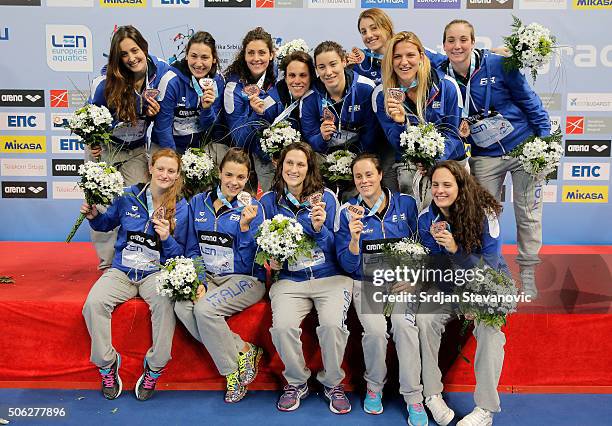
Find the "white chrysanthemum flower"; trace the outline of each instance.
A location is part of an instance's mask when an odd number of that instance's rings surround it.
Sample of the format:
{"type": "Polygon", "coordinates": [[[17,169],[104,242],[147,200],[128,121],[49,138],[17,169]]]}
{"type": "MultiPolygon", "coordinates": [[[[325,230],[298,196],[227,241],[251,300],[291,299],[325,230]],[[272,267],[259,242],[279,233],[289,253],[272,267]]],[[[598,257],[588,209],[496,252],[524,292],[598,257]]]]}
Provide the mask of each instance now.
{"type": "Polygon", "coordinates": [[[295,39],[291,41],[284,44],[277,49],[276,54],[277,58],[279,62],[283,60],[283,58],[287,56],[296,51],[308,52],[309,50],[308,46],[304,40],[300,38],[301,39],[295,39]]]}
{"type": "Polygon", "coordinates": [[[215,167],[214,161],[212,159],[207,153],[200,151],[194,151],[193,149],[189,148],[181,158],[183,171],[188,179],[197,180],[205,180],[205,178],[210,178],[215,167]]]}
{"type": "Polygon", "coordinates": [[[341,175],[351,175],[352,173],[350,166],[356,155],[348,150],[339,150],[325,156],[325,160],[326,168],[330,174],[341,175]]]}
{"type": "Polygon", "coordinates": [[[263,131],[260,140],[260,145],[263,152],[269,155],[279,152],[286,146],[290,144],[301,140],[301,133],[292,128],[289,123],[285,121],[281,121],[273,126],[271,126],[263,131]]]}

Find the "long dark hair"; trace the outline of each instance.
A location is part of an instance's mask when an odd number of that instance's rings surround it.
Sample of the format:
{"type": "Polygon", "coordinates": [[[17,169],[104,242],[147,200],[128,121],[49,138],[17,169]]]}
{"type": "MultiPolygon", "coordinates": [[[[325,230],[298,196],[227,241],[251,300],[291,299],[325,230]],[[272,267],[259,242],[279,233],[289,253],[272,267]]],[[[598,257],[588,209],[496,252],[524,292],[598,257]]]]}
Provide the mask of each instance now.
{"type": "Polygon", "coordinates": [[[148,44],[142,35],[135,27],[130,25],[119,27],[112,38],[106,75],[106,80],[104,94],[107,104],[110,108],[115,110],[116,117],[120,120],[126,122],[136,122],[137,118],[136,106],[134,101],[135,79],[133,73],[128,70],[122,62],[120,44],[124,39],[128,38],[134,41],[137,46],[144,52],[147,62],[148,60],[148,44]]]}
{"type": "Polygon", "coordinates": [[[247,83],[255,83],[249,69],[245,59],[247,45],[253,41],[260,40],[264,42],[270,51],[271,58],[266,71],[266,75],[264,81],[264,89],[266,90],[274,84],[276,77],[274,74],[274,65],[273,60],[274,47],[271,35],[261,27],[256,27],[248,32],[242,40],[242,47],[236,56],[234,60],[227,69],[225,73],[226,80],[233,74],[237,75],[242,82],[247,83]]]}
{"type": "Polygon", "coordinates": [[[213,36],[209,33],[205,31],[198,31],[190,38],[185,51],[186,53],[185,58],[181,61],[187,70],[187,56],[192,45],[198,43],[204,44],[210,48],[214,61],[212,65],[208,75],[212,78],[217,74],[219,63],[219,59],[216,47],[216,42],[213,36]]]}
{"type": "Polygon", "coordinates": [[[307,159],[308,170],[304,181],[302,190],[301,197],[307,196],[324,189],[322,177],[316,155],[310,145],[304,142],[294,142],[283,149],[280,156],[276,169],[272,187],[276,195],[277,202],[285,195],[286,184],[282,176],[285,158],[288,152],[295,150],[303,151],[307,159]]]}
{"type": "Polygon", "coordinates": [[[178,166],[177,173],[177,178],[173,186],[163,193],[161,204],[159,205],[165,207],[165,219],[169,221],[170,225],[170,232],[172,235],[176,225],[174,218],[176,211],[176,204],[182,190],[183,185],[182,164],[180,157],[172,148],[164,148],[154,152],[151,159],[151,166],[154,166],[156,162],[159,158],[166,157],[172,158],[176,161],[178,166]]]}
{"type": "Polygon", "coordinates": [[[450,216],[448,220],[451,226],[454,239],[468,254],[478,248],[482,248],[482,235],[486,215],[500,216],[502,209],[501,204],[485,189],[481,186],[475,178],[468,173],[464,166],[453,160],[439,162],[429,172],[430,179],[436,170],[444,168],[448,170],[456,180],[458,188],[457,200],[449,207],[450,216]]]}

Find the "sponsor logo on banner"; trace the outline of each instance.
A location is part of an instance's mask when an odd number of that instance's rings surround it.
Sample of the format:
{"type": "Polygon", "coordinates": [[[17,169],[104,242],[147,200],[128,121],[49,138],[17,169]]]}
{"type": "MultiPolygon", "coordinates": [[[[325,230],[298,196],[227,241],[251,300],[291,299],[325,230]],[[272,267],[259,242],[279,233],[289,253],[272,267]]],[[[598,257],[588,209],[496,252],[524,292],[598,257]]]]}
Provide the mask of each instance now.
{"type": "Polygon", "coordinates": [[[560,10],[567,9],[567,0],[519,0],[519,9],[545,9],[560,10]]]}
{"type": "MultiPolygon", "coordinates": [[[[361,8],[408,8],[408,0],[361,0],[361,8]]],[[[416,8],[416,3],[415,6],[416,8]]]]}
{"type": "Polygon", "coordinates": [[[550,116],[551,133],[552,133],[560,129],[561,121],[561,117],[559,116],[550,116]]]}
{"type": "Polygon", "coordinates": [[[55,199],[69,199],[84,200],[84,194],[83,189],[79,187],[77,182],[65,182],[54,181],[52,184],[52,197],[55,199]]]}
{"type": "Polygon", "coordinates": [[[414,9],[459,9],[461,6],[461,0],[415,0],[414,5],[414,9]]]}
{"type": "Polygon", "coordinates": [[[584,116],[566,116],[566,135],[575,134],[584,134],[584,116]]]}
{"type": "Polygon", "coordinates": [[[582,186],[570,185],[564,185],[562,191],[562,202],[585,203],[608,203],[608,186],[604,186],[586,185],[582,186]]]}
{"type": "Polygon", "coordinates": [[[41,0],[0,0],[0,6],[41,6],[41,0]]]}
{"type": "Polygon", "coordinates": [[[78,172],[79,166],[84,164],[84,159],[52,159],[52,176],[79,176],[78,172]]]}
{"type": "Polygon", "coordinates": [[[307,2],[308,8],[355,8],[356,4],[355,0],[308,0],[307,2]]]}
{"type": "Polygon", "coordinates": [[[567,111],[612,111],[612,93],[567,93],[567,111]]]}
{"type": "Polygon", "coordinates": [[[566,134],[598,134],[602,133],[607,134],[612,133],[612,117],[568,116],[566,120],[566,134]]]}
{"type": "Polygon", "coordinates": [[[580,180],[605,181],[609,181],[609,173],[610,163],[563,163],[563,176],[564,180],[580,180]]]}
{"type": "Polygon", "coordinates": [[[274,8],[274,0],[256,0],[256,8],[274,8]]]}
{"type": "Polygon", "coordinates": [[[91,31],[86,26],[80,25],[46,25],[47,64],[53,71],[93,72],[93,52],[91,31]]]}
{"type": "Polygon", "coordinates": [[[163,7],[180,8],[184,7],[189,8],[199,8],[199,0],[152,0],[152,7],[163,7]]]}
{"type": "Polygon", "coordinates": [[[32,182],[14,181],[2,181],[2,198],[35,198],[42,199],[47,198],[47,182],[37,181],[32,182]]]}
{"type": "Polygon", "coordinates": [[[81,139],[78,136],[72,135],[70,136],[52,136],[52,153],[57,154],[80,154],[84,153],[84,145],[81,139]]]}
{"type": "Polygon", "coordinates": [[[21,153],[25,154],[44,153],[46,152],[46,136],[26,136],[4,135],[0,135],[0,152],[7,153],[21,153]]]}
{"type": "Polygon", "coordinates": [[[251,0],[205,0],[205,7],[238,7],[251,8],[251,0]]]}
{"type": "Polygon", "coordinates": [[[542,102],[545,109],[549,111],[560,111],[562,108],[561,93],[540,93],[538,95],[542,102]]]}
{"type": "Polygon", "coordinates": [[[467,0],[467,9],[513,9],[514,4],[514,0],[467,0]]]}
{"type": "Polygon", "coordinates": [[[9,29],[8,27],[4,27],[0,29],[0,41],[8,41],[10,37],[9,36],[9,29]]]}
{"type": "Polygon", "coordinates": [[[122,8],[133,7],[142,8],[146,7],[146,0],[99,0],[100,6],[107,8],[115,7],[122,8]]]}
{"type": "Polygon", "coordinates": [[[573,0],[573,9],[605,9],[609,10],[612,9],[612,0],[573,0]]]}
{"type": "Polygon", "coordinates": [[[8,158],[10,159],[5,158],[0,160],[0,175],[5,176],[47,176],[47,163],[46,159],[8,158]]]}
{"type": "Polygon", "coordinates": [[[610,157],[611,140],[566,140],[565,145],[565,156],[570,157],[610,157]]]}
{"type": "Polygon", "coordinates": [[[44,113],[30,113],[26,112],[22,113],[18,112],[0,112],[0,130],[18,131],[21,130],[46,130],[46,119],[44,113]]]}
{"type": "Polygon", "coordinates": [[[275,0],[275,8],[302,8],[303,4],[303,0],[275,0]]]}
{"type": "Polygon", "coordinates": [[[50,106],[53,108],[69,108],[68,97],[68,90],[50,90],[50,106]]]}
{"type": "Polygon", "coordinates": [[[44,90],[32,90],[10,89],[0,89],[0,107],[44,107],[45,105],[44,90]]]}
{"type": "Polygon", "coordinates": [[[51,113],[51,129],[54,130],[67,130],[66,127],[68,124],[68,120],[71,116],[73,114],[65,113],[51,113]]]}
{"type": "Polygon", "coordinates": [[[93,7],[93,0],[46,0],[46,5],[49,7],[93,7]]]}

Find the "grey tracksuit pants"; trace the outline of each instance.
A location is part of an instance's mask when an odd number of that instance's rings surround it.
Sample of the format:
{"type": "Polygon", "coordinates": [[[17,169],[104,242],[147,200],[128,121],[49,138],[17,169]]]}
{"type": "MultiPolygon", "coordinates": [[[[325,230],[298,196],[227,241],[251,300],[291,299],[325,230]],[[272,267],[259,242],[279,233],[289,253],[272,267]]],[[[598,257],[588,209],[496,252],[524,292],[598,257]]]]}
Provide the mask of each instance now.
{"type": "MultiPolygon", "coordinates": [[[[415,323],[415,308],[407,304],[397,302],[394,307],[394,312],[391,316],[391,332],[395,343],[399,366],[399,372],[400,392],[408,405],[423,402],[421,379],[421,365],[419,343],[419,333],[415,323]]],[[[383,390],[387,375],[386,359],[388,342],[387,325],[387,319],[383,314],[365,313],[360,309],[362,294],[362,282],[355,280],[353,290],[354,305],[364,330],[362,337],[362,344],[366,369],[364,376],[369,388],[377,393],[383,390]]]]}
{"type": "Polygon", "coordinates": [[[110,268],[101,276],[91,289],[89,293],[82,311],[92,341],[91,348],[91,362],[100,368],[107,368],[115,362],[117,352],[112,345],[111,338],[111,319],[114,308],[119,304],[140,295],[149,306],[151,313],[153,343],[146,355],[146,361],[150,368],[154,370],[162,369],[171,358],[171,350],[175,324],[175,319],[172,301],[167,297],[159,296],[156,291],[158,273],[153,273],[138,281],[133,281],[123,272],[114,268],[110,268]]]}
{"type": "Polygon", "coordinates": [[[283,374],[288,384],[297,386],[307,382],[310,376],[310,371],[306,366],[300,338],[301,334],[300,324],[314,306],[318,315],[319,324],[316,331],[321,348],[323,368],[317,375],[318,381],[328,387],[339,385],[345,376],[341,366],[349,334],[345,324],[347,313],[351,302],[353,282],[350,278],[343,276],[334,276],[325,278],[315,279],[299,282],[288,280],[281,280],[273,284],[270,291],[273,319],[271,334],[274,345],[285,367],[283,374]]]}
{"type": "MultiPolygon", "coordinates": [[[[477,346],[474,363],[474,368],[476,379],[476,387],[474,399],[477,406],[492,412],[497,412],[501,411],[497,388],[503,364],[504,356],[505,335],[499,328],[487,326],[481,323],[477,323],[473,333],[477,341],[477,346]]],[[[417,314],[416,322],[418,327],[421,350],[423,393],[426,398],[433,395],[441,393],[443,389],[442,376],[438,363],[438,356],[441,340],[446,324],[456,316],[451,305],[447,304],[441,307],[437,313],[429,313],[417,314]]]]}
{"type": "Polygon", "coordinates": [[[221,375],[226,376],[238,369],[238,357],[245,345],[241,337],[230,329],[225,318],[241,311],[261,300],[265,292],[265,285],[251,276],[234,274],[218,277],[207,276],[208,289],[204,296],[195,303],[188,301],[179,301],[175,303],[175,311],[178,317],[195,339],[204,344],[221,375]]]}
{"type": "Polygon", "coordinates": [[[500,202],[502,187],[506,174],[510,171],[513,185],[513,203],[516,221],[518,253],[516,260],[521,267],[537,265],[540,261],[538,254],[542,245],[542,202],[543,182],[534,180],[529,174],[524,171],[517,158],[505,156],[501,157],[474,157],[470,159],[471,172],[478,180],[480,184],[484,187],[500,202]]]}

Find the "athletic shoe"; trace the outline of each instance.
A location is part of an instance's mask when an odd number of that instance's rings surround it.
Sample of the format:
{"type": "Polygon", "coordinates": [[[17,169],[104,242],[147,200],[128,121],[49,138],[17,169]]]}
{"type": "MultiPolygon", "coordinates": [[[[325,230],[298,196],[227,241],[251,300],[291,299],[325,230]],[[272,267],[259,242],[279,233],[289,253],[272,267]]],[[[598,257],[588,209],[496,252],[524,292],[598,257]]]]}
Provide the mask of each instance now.
{"type": "Polygon", "coordinates": [[[135,393],[138,400],[144,401],[150,399],[153,394],[155,390],[156,383],[158,379],[164,370],[154,371],[149,368],[148,364],[145,359],[144,364],[144,371],[138,380],[135,387],[135,393]]]}
{"type": "Polygon", "coordinates": [[[490,412],[479,407],[475,407],[473,411],[456,424],[459,426],[492,426],[493,422],[493,414],[490,412]]]}
{"type": "Polygon", "coordinates": [[[240,352],[238,360],[238,367],[240,383],[244,386],[246,386],[253,382],[258,372],[258,365],[264,350],[248,342],[250,349],[246,352],[240,352]]]}
{"type": "Polygon", "coordinates": [[[246,387],[241,384],[239,378],[239,371],[237,370],[226,376],[226,393],[224,399],[226,403],[234,403],[238,402],[243,399],[247,391],[246,387]]]}
{"type": "Polygon", "coordinates": [[[118,371],[120,367],[121,361],[121,356],[117,353],[116,359],[114,363],[108,368],[104,369],[99,369],[102,379],[102,392],[105,398],[111,400],[115,399],[121,394],[122,390],[122,382],[119,376],[118,371]]]}
{"type": "Polygon", "coordinates": [[[428,426],[428,417],[425,411],[422,403],[418,403],[414,404],[408,404],[408,426],[428,426]]]}
{"type": "Polygon", "coordinates": [[[293,411],[297,409],[300,405],[300,401],[308,396],[309,392],[307,382],[298,386],[290,385],[286,385],[284,388],[284,393],[280,397],[277,403],[278,410],[283,411],[293,411]]]}
{"type": "Polygon", "coordinates": [[[333,413],[338,414],[345,414],[351,411],[351,406],[350,402],[345,393],[342,385],[338,385],[333,387],[328,387],[324,386],[324,393],[325,397],[329,399],[329,408],[333,413]]]}
{"type": "Polygon", "coordinates": [[[535,266],[529,266],[521,268],[520,273],[522,285],[522,290],[525,295],[531,296],[531,299],[534,300],[537,298],[538,294],[537,288],[535,282],[535,266]]]}
{"type": "Polygon", "coordinates": [[[364,400],[364,411],[369,414],[377,415],[383,413],[382,396],[382,392],[375,392],[368,388],[367,387],[366,394],[364,400]]]}
{"type": "Polygon", "coordinates": [[[425,404],[431,413],[436,423],[441,426],[445,426],[449,424],[454,417],[455,414],[453,410],[448,407],[440,394],[436,394],[426,398],[425,404]]]}

